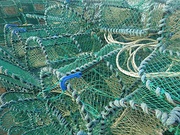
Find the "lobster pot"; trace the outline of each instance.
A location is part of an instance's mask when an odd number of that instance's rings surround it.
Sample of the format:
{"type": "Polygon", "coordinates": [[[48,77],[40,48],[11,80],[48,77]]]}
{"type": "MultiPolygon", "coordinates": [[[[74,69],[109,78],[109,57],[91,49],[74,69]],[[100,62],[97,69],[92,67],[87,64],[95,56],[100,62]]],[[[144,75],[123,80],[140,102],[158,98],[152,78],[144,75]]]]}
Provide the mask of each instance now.
{"type": "Polygon", "coordinates": [[[143,83],[147,85],[145,86],[150,90],[154,91],[156,94],[161,96],[167,99],[168,103],[175,104],[180,101],[179,100],[179,88],[180,90],[179,83],[179,56],[178,37],[177,39],[179,32],[179,25],[177,22],[179,18],[177,17],[175,20],[175,16],[178,16],[179,9],[178,9],[177,5],[179,5],[180,3],[175,1],[171,1],[171,2],[167,4],[164,8],[164,15],[162,19],[160,21],[160,28],[159,33],[158,31],[159,36],[157,39],[158,42],[156,51],[154,51],[141,62],[139,69],[139,74],[143,83]],[[169,11],[172,9],[173,13],[172,15],[169,11]]]}
{"type": "Polygon", "coordinates": [[[101,27],[110,28],[128,28],[132,27],[133,28],[142,28],[141,17],[141,13],[139,9],[134,7],[130,5],[126,2],[125,1],[121,1],[116,3],[114,2],[111,4],[107,2],[104,2],[104,4],[102,8],[103,11],[102,12],[101,27]]]}
{"type": "MultiPolygon", "coordinates": [[[[82,102],[85,106],[85,109],[88,113],[91,119],[98,118],[98,117],[105,106],[108,102],[115,99],[119,97],[119,96],[122,91],[122,84],[119,83],[119,78],[118,74],[107,62],[113,63],[113,61],[108,54],[109,53],[114,52],[110,55],[116,55],[117,51],[113,52],[118,48],[114,47],[114,50],[108,52],[108,49],[105,53],[108,55],[102,60],[95,60],[101,58],[97,56],[96,55],[96,59],[95,56],[86,54],[81,57],[74,62],[70,64],[60,68],[59,69],[45,68],[41,70],[41,86],[45,89],[43,89],[42,93],[45,94],[45,97],[52,97],[56,101],[60,100],[63,96],[65,93],[65,95],[69,95],[73,101],[78,99],[74,97],[70,95],[75,92],[77,94],[78,94],[82,102]],[[81,78],[74,79],[76,78],[73,78],[67,82],[71,84],[72,89],[68,92],[63,93],[58,87],[59,79],[62,80],[62,77],[63,78],[74,73],[75,73],[79,71],[83,74],[81,78]],[[93,101],[89,99],[93,97],[93,101]],[[66,74],[65,76],[61,75],[66,74]],[[101,104],[97,104],[100,103],[101,101],[101,104]]],[[[78,109],[76,113],[74,113],[75,117],[78,111],[82,114],[76,121],[79,121],[80,118],[84,120],[85,114],[80,110],[82,109],[78,109]]],[[[80,124],[81,129],[85,130],[86,132],[87,128],[80,124]]],[[[68,101],[68,103],[70,111],[72,107],[68,101]]],[[[74,102],[75,104],[79,106],[77,102],[74,102]]],[[[66,102],[66,98],[65,101],[63,102],[66,102]]]]}
{"type": "MultiPolygon", "coordinates": [[[[158,33],[160,35],[157,39],[158,43],[157,46],[157,50],[154,51],[145,58],[141,63],[139,67],[139,74],[143,83],[146,85],[146,88],[152,91],[157,95],[162,97],[171,104],[176,106],[176,103],[180,102],[179,101],[179,77],[179,50],[177,46],[178,37],[179,29],[178,31],[179,25],[176,21],[178,21],[178,19],[173,18],[175,17],[174,15],[179,16],[177,15],[179,11],[177,6],[180,3],[175,1],[171,1],[171,2],[167,4],[164,8],[163,18],[160,21],[160,26],[159,24],[160,29],[158,33]],[[173,14],[169,13],[170,10],[173,11],[173,14]],[[175,26],[178,29],[174,29],[175,26]]],[[[174,121],[173,120],[171,124],[168,120],[163,122],[167,124],[167,125],[171,125],[174,121]]],[[[175,112],[176,108],[172,109],[170,114],[175,112]]]]}
{"type": "Polygon", "coordinates": [[[28,40],[27,38],[26,47],[26,56],[25,56],[28,68],[29,67],[33,67],[35,68],[42,67],[48,64],[52,65],[54,64],[58,66],[58,61],[60,65],[65,59],[64,63],[67,60],[72,60],[76,57],[80,55],[81,53],[90,52],[96,51],[100,49],[102,45],[101,44],[98,40],[99,39],[95,38],[89,34],[87,33],[81,33],[83,34],[69,35],[63,35],[44,38],[40,39],[38,37],[38,39],[31,37],[28,40]],[[89,46],[84,46],[87,45],[89,46]],[[81,40],[82,38],[82,42],[81,40]]]}
{"type": "Polygon", "coordinates": [[[27,40],[29,41],[26,45],[26,57],[25,55],[27,66],[30,68],[37,68],[45,66],[50,63],[56,61],[63,59],[67,57],[75,56],[78,52],[78,51],[77,47],[73,44],[69,37],[60,37],[56,39],[54,39],[50,37],[49,39],[42,39],[40,44],[32,39],[33,40],[27,40]]]}
{"type": "MultiPolygon", "coordinates": [[[[46,68],[42,69],[43,74],[45,74],[46,77],[42,78],[44,83],[49,83],[47,82],[54,84],[59,81],[58,79],[64,75],[68,72],[69,72],[77,68],[77,70],[80,66],[81,67],[86,64],[93,61],[93,60],[98,59],[103,56],[119,48],[119,45],[112,44],[110,45],[106,45],[97,52],[91,53],[92,52],[88,53],[87,52],[85,53],[78,54],[78,56],[76,57],[72,57],[73,62],[69,63],[70,64],[65,64],[57,69],[58,68],[53,68],[53,70],[47,69],[46,68]],[[50,79],[45,78],[49,75],[50,79]],[[51,73],[51,74],[45,73],[47,72],[51,73]],[[55,80],[54,82],[49,80],[55,80]],[[53,78],[55,79],[52,79],[53,78]],[[45,80],[46,79],[48,80],[45,80]],[[47,74],[47,76],[46,75],[47,74]]],[[[113,58],[109,58],[108,61],[113,65],[115,62],[113,58]]],[[[50,86],[54,86],[52,85],[46,85],[46,87],[50,86]]]]}
{"type": "Polygon", "coordinates": [[[11,48],[11,50],[17,58],[23,58],[25,54],[25,52],[24,48],[26,40],[31,36],[40,36],[38,37],[43,38],[45,37],[59,35],[63,33],[64,31],[62,27],[52,27],[47,25],[47,26],[35,28],[31,26],[24,26],[20,25],[14,26],[10,26],[6,25],[9,26],[4,28],[6,32],[5,37],[6,41],[6,45],[10,48],[11,48]]]}
{"type": "Polygon", "coordinates": [[[80,14],[72,8],[68,6],[62,5],[56,4],[58,5],[54,5],[47,8],[44,15],[46,23],[46,24],[53,25],[53,26],[56,25],[63,26],[66,30],[66,34],[72,33],[72,34],[85,31],[88,27],[89,29],[91,28],[90,24],[88,24],[86,19],[82,17],[82,15],[80,14]]]}
{"type": "MultiPolygon", "coordinates": [[[[95,94],[94,99],[95,99],[97,103],[99,99],[100,101],[101,96],[106,96],[104,97],[108,99],[107,100],[113,99],[113,95],[118,97],[121,90],[121,85],[123,85],[118,82],[119,77],[116,69],[112,69],[112,68],[111,64],[115,62],[112,55],[108,57],[104,61],[100,61],[96,60],[108,53],[112,52],[117,49],[118,49],[119,45],[113,45],[108,49],[110,50],[106,49],[106,46],[102,48],[99,52],[99,56],[97,55],[95,56],[91,54],[87,54],[87,53],[80,56],[72,63],[66,65],[58,69],[49,69],[45,68],[41,70],[41,79],[42,85],[44,88],[48,88],[52,90],[53,91],[61,93],[61,91],[58,87],[59,79],[65,74],[69,75],[75,71],[78,71],[82,69],[83,74],[82,78],[78,79],[72,79],[70,82],[72,86],[72,88],[78,90],[83,96],[85,101],[86,96],[85,95],[91,94],[95,94]],[[81,93],[81,89],[84,89],[85,86],[89,85],[88,86],[93,86],[91,91],[87,86],[87,89],[81,93]],[[114,84],[115,88],[111,90],[111,83],[114,84]],[[112,81],[111,79],[115,79],[117,81],[112,81]],[[118,87],[117,91],[112,91],[116,89],[118,87]],[[110,96],[107,95],[110,94],[110,96]]],[[[103,101],[106,102],[106,99],[102,98],[103,101]]],[[[92,108],[87,103],[87,107],[92,108]]],[[[117,52],[116,50],[114,55],[114,57],[117,52]]],[[[44,93],[48,94],[48,91],[44,93]]],[[[95,103],[91,103],[94,105],[95,107],[95,103]]],[[[103,104],[102,106],[99,108],[102,108],[103,104]]],[[[94,112],[97,113],[99,112],[94,112]]]]}
{"type": "Polygon", "coordinates": [[[143,82],[146,83],[146,87],[151,90],[156,92],[156,93],[161,95],[167,98],[167,100],[173,104],[175,103],[173,102],[179,102],[178,94],[180,89],[179,81],[179,68],[180,70],[179,63],[179,56],[171,50],[167,50],[162,53],[156,51],[152,53],[143,61],[142,61],[139,72],[141,76],[143,82]]]}
{"type": "MultiPolygon", "coordinates": [[[[66,72],[67,76],[75,71],[80,70],[81,74],[82,72],[82,77],[80,78],[74,78],[70,79],[69,83],[70,83],[73,90],[76,90],[79,95],[81,99],[81,100],[85,106],[85,108],[91,116],[91,118],[97,118],[100,113],[105,106],[109,101],[114,99],[118,97],[122,91],[122,85],[118,82],[119,78],[116,71],[112,69],[111,65],[107,65],[106,61],[96,60],[88,62],[88,63],[81,66],[72,70],[70,71],[72,72],[66,72]],[[94,100],[89,100],[92,99],[94,100]]],[[[64,70],[67,71],[67,66],[63,68],[61,68],[58,70],[60,73],[64,73],[64,70]]]]}
{"type": "Polygon", "coordinates": [[[126,0],[128,1],[123,0],[121,1],[105,1],[101,3],[103,3],[100,22],[100,29],[103,31],[107,31],[114,34],[120,34],[124,35],[140,37],[149,35],[150,33],[154,33],[158,31],[159,29],[159,23],[160,19],[158,18],[162,18],[163,14],[162,10],[163,6],[163,5],[157,2],[147,1],[142,1],[140,0],[136,1],[126,0]]]}
{"type": "MultiPolygon", "coordinates": [[[[102,114],[104,119],[101,121],[101,133],[122,134],[133,134],[138,135],[142,133],[145,134],[150,134],[159,133],[163,132],[166,128],[165,122],[167,121],[162,119],[162,115],[159,115],[159,112],[167,114],[171,113],[171,110],[173,110],[173,105],[169,103],[164,99],[155,94],[153,91],[148,90],[145,86],[141,85],[136,89],[133,92],[122,98],[111,101],[107,104],[105,108],[101,113],[102,114]],[[149,121],[150,122],[145,122],[145,121],[149,121]]],[[[99,128],[99,124],[98,123],[94,129],[94,131],[98,131],[97,129],[99,128]]]]}

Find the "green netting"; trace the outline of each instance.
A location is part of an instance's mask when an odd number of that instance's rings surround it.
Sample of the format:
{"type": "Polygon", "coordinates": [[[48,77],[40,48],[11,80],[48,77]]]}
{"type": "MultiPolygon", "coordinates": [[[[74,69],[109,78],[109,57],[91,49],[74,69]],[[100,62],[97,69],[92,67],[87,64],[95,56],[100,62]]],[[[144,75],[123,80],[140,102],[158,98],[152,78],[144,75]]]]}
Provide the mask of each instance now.
{"type": "Polygon", "coordinates": [[[19,5],[22,9],[20,10],[23,10],[23,13],[39,13],[43,14],[46,6],[48,4],[46,0],[35,0],[37,1],[33,0],[15,0],[18,6],[19,5]]]}
{"type": "Polygon", "coordinates": [[[111,126],[112,134],[119,135],[129,134],[130,135],[136,135],[147,134],[152,135],[156,134],[160,134],[166,129],[163,129],[163,125],[152,115],[143,113],[141,110],[133,110],[128,108],[123,111],[124,112],[120,111],[119,115],[116,116],[115,121],[111,126]],[[140,114],[143,117],[139,117],[140,114]]]}
{"type": "Polygon", "coordinates": [[[1,10],[0,13],[1,11],[0,15],[1,14],[0,18],[8,18],[20,16],[20,13],[18,8],[16,4],[13,0],[5,0],[7,1],[3,0],[5,1],[1,1],[0,6],[1,10]]]}
{"type": "Polygon", "coordinates": [[[18,134],[40,134],[38,133],[45,134],[51,134],[49,133],[62,134],[64,135],[69,134],[73,134],[79,130],[79,127],[76,127],[76,123],[72,121],[76,118],[76,122],[77,120],[78,116],[80,120],[80,115],[77,111],[77,108],[71,104],[68,105],[68,103],[73,101],[68,100],[69,97],[65,95],[62,96],[61,100],[56,100],[60,102],[57,105],[57,103],[45,100],[36,99],[32,94],[28,93],[13,92],[10,92],[6,93],[1,96],[1,100],[6,101],[6,105],[1,109],[2,115],[0,115],[1,119],[1,124],[2,128],[8,132],[8,134],[13,134],[11,135],[18,134]],[[17,97],[13,99],[13,103],[12,100],[8,101],[9,97],[11,94],[15,94],[16,96],[17,97]],[[19,107],[23,104],[26,105],[23,107],[19,107]],[[71,107],[71,112],[66,108],[70,109],[70,107],[71,107]],[[8,118],[8,124],[6,121],[8,118]],[[64,103],[63,101],[64,98],[64,103]],[[65,102],[68,101],[70,102],[65,102]],[[74,107],[74,112],[73,110],[74,107]]]}
{"type": "Polygon", "coordinates": [[[2,0],[0,3],[0,36],[2,42],[0,48],[0,87],[4,88],[0,91],[0,133],[12,135],[30,135],[34,134],[47,135],[53,134],[54,135],[122,135],[180,135],[180,116],[180,76],[179,72],[180,68],[180,62],[179,41],[180,37],[179,28],[179,11],[180,4],[179,0],[72,0],[60,0],[56,1],[46,0],[2,0]]]}
{"type": "Polygon", "coordinates": [[[96,27],[95,26],[94,24],[98,25],[100,17],[101,8],[102,4],[100,0],[95,1],[87,0],[89,1],[83,0],[85,1],[75,0],[77,1],[73,1],[69,3],[67,1],[67,3],[69,6],[70,7],[77,12],[78,12],[78,14],[82,16],[89,24],[93,24],[94,26],[92,27],[96,27]]]}
{"type": "Polygon", "coordinates": [[[4,61],[0,60],[1,74],[10,76],[14,79],[23,82],[21,83],[26,83],[30,85],[38,87],[39,85],[38,79],[30,73],[25,70],[20,68],[21,67],[16,66],[4,61]]]}
{"type": "Polygon", "coordinates": [[[27,84],[25,84],[22,82],[18,80],[16,80],[13,78],[11,77],[13,76],[1,75],[0,74],[0,79],[2,83],[2,85],[5,89],[6,88],[7,91],[13,90],[16,91],[29,91],[33,92],[31,86],[27,84]]]}
{"type": "Polygon", "coordinates": [[[17,5],[18,5],[19,9],[21,13],[24,18],[23,22],[26,23],[39,24],[43,24],[45,23],[43,19],[39,18],[33,18],[25,17],[27,13],[30,14],[34,14],[43,15],[46,8],[51,5],[56,3],[56,2],[52,0],[47,0],[49,1],[45,0],[15,0],[17,5]]]}

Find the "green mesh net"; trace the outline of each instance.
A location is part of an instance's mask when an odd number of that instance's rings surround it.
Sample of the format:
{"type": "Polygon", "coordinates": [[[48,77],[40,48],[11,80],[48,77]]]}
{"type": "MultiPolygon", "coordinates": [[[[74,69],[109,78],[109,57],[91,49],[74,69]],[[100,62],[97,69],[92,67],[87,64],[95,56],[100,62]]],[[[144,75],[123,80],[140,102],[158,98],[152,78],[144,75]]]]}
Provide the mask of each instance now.
{"type": "Polygon", "coordinates": [[[180,24],[179,22],[180,0],[69,0],[2,0],[0,2],[0,73],[0,134],[17,135],[87,135],[180,135],[180,65],[180,48],[179,44],[180,34],[180,24]]]}

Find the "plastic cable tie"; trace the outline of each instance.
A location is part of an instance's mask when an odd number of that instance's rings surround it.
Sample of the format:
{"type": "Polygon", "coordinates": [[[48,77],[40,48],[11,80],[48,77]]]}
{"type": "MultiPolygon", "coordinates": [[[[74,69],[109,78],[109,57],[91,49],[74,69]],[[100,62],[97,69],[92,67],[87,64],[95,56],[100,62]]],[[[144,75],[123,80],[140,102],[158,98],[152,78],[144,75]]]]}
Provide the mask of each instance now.
{"type": "Polygon", "coordinates": [[[71,79],[75,78],[79,78],[83,75],[82,74],[81,72],[77,72],[72,74],[71,74],[67,76],[62,77],[60,80],[60,86],[63,91],[67,90],[66,82],[71,79]]]}
{"type": "Polygon", "coordinates": [[[17,27],[19,25],[15,24],[6,24],[5,27],[6,29],[10,27],[17,27]]]}

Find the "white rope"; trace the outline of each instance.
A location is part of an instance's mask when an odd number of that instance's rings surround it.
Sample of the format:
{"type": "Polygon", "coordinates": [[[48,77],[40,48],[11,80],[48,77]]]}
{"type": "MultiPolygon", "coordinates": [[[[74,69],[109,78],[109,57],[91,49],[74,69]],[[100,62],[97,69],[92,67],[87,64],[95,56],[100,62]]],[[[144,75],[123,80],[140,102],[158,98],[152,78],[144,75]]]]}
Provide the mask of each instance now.
{"type": "Polygon", "coordinates": [[[166,122],[168,118],[168,115],[165,111],[162,115],[161,120],[164,125],[165,123],[166,122]]]}
{"type": "Polygon", "coordinates": [[[160,119],[162,116],[162,112],[160,110],[156,109],[155,108],[155,112],[156,118],[160,119]]]}
{"type": "Polygon", "coordinates": [[[121,107],[121,105],[120,105],[118,100],[115,100],[114,103],[114,105],[118,106],[116,107],[121,107]]]}
{"type": "Polygon", "coordinates": [[[127,107],[124,103],[124,99],[121,99],[119,102],[122,107],[127,107]]]}
{"type": "Polygon", "coordinates": [[[172,108],[174,109],[170,112],[169,117],[166,122],[166,126],[167,124],[168,126],[174,124],[176,122],[180,123],[180,107],[174,107],[176,108],[172,108]]]}
{"type": "Polygon", "coordinates": [[[161,90],[158,86],[155,91],[156,95],[160,96],[161,94],[161,90]]]}
{"type": "Polygon", "coordinates": [[[131,107],[134,109],[136,109],[135,104],[133,100],[130,100],[129,102],[131,107]]]}
{"type": "Polygon", "coordinates": [[[144,112],[148,114],[148,108],[146,103],[141,103],[141,107],[144,112]]]}
{"type": "Polygon", "coordinates": [[[174,101],[172,100],[171,95],[167,92],[165,92],[165,95],[168,101],[169,102],[175,105],[174,101]]]}
{"type": "Polygon", "coordinates": [[[140,77],[138,73],[139,70],[136,64],[135,59],[135,55],[136,55],[138,50],[143,47],[148,46],[155,46],[153,45],[152,44],[152,43],[148,44],[137,44],[124,46],[118,53],[116,57],[116,64],[119,70],[123,73],[129,76],[138,78],[140,77]],[[137,72],[133,72],[132,70],[130,71],[125,70],[122,68],[121,67],[119,64],[119,58],[122,53],[127,50],[131,48],[132,48],[134,47],[139,47],[135,50],[137,51],[132,53],[131,54],[128,59],[127,63],[128,65],[127,67],[129,67],[129,65],[128,63],[131,63],[129,62],[132,54],[132,60],[133,70],[137,72]]]}

